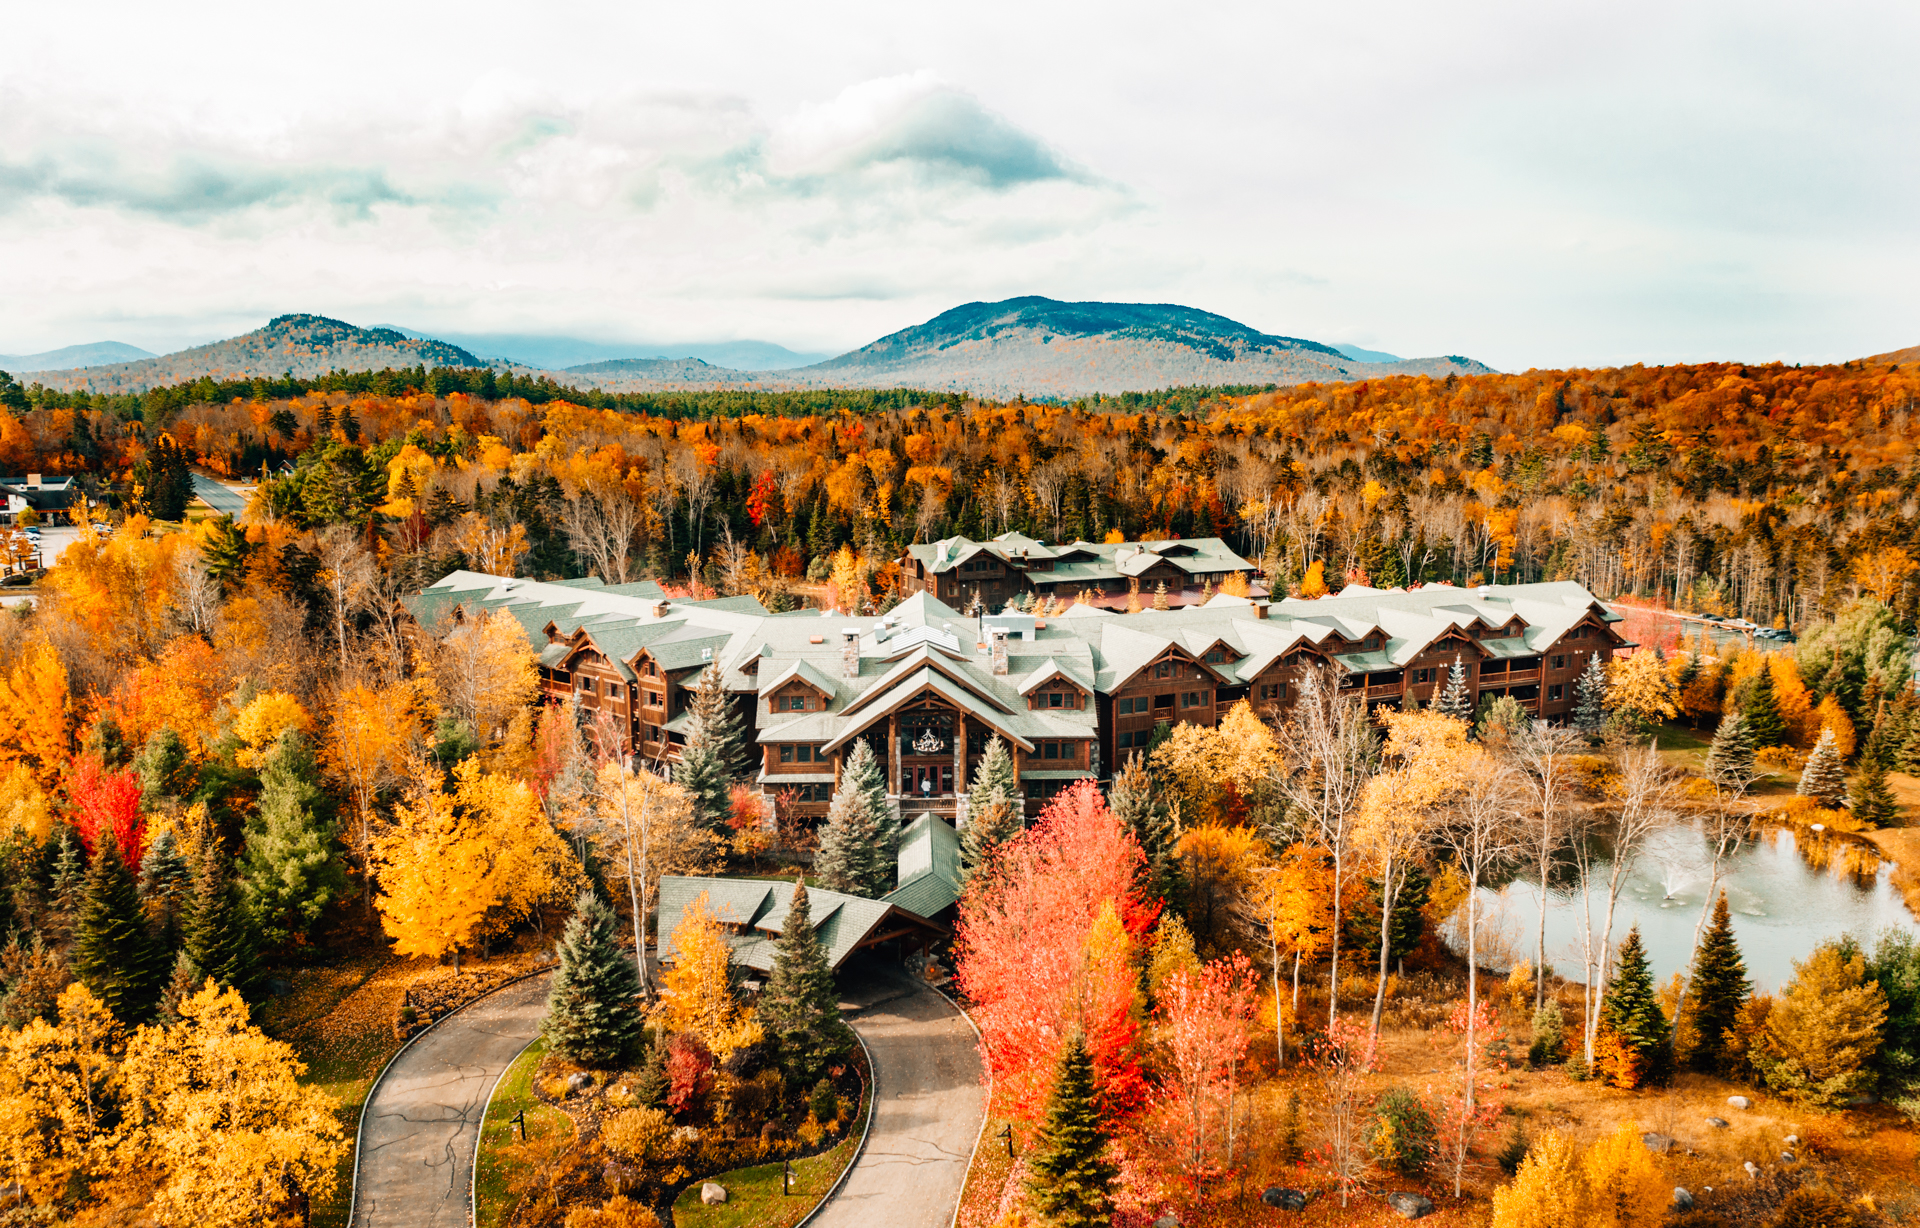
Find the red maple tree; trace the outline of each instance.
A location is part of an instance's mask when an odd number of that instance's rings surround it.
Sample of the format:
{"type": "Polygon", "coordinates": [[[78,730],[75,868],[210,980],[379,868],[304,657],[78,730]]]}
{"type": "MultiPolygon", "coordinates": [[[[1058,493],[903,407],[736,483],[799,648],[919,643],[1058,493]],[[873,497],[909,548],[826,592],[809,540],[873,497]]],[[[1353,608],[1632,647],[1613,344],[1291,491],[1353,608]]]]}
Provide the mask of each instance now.
{"type": "Polygon", "coordinates": [[[88,755],[75,760],[75,769],[67,783],[67,791],[73,814],[73,825],[91,858],[102,832],[111,832],[122,857],[130,868],[137,870],[144,848],[145,820],[139,809],[142,791],[137,773],[131,769],[116,773],[107,771],[99,758],[88,755]]]}

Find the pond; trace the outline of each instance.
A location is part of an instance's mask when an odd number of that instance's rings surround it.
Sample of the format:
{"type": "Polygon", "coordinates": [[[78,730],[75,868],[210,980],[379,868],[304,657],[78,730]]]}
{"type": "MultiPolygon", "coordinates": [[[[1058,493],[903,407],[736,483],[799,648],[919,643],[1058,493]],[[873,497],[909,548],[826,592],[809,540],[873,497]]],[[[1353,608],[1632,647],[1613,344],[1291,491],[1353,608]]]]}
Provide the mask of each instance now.
{"type": "MultiPolygon", "coordinates": [[[[1774,993],[1793,975],[1792,962],[1806,957],[1822,940],[1850,932],[1870,943],[1888,926],[1920,932],[1920,925],[1889,878],[1893,867],[1862,842],[1783,830],[1768,831],[1723,861],[1718,888],[1726,891],[1739,946],[1755,989],[1774,993]]],[[[1712,848],[1698,829],[1678,827],[1657,834],[1633,865],[1616,908],[1613,941],[1616,947],[1636,922],[1649,952],[1657,985],[1685,969],[1706,895],[1712,848]]],[[[1532,959],[1538,916],[1539,883],[1516,880],[1497,890],[1482,890],[1482,941],[1502,957],[1483,959],[1484,968],[1532,959]]],[[[1550,886],[1546,930],[1547,961],[1557,973],[1573,981],[1582,979],[1578,886],[1570,882],[1550,886]]],[[[1590,922],[1597,931],[1604,922],[1607,862],[1595,865],[1590,922]]]]}

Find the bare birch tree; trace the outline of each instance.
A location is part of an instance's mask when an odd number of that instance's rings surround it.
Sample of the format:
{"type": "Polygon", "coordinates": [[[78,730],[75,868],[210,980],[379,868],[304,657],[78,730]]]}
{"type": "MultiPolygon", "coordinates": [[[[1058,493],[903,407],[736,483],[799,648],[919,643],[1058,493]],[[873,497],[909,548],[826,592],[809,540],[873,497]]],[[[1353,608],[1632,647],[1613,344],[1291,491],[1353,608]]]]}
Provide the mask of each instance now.
{"type": "Polygon", "coordinates": [[[1532,803],[1533,815],[1524,837],[1526,856],[1537,876],[1539,893],[1535,959],[1535,1010],[1544,1003],[1546,956],[1545,935],[1550,877],[1572,835],[1569,820],[1572,785],[1571,761],[1584,747],[1583,739],[1570,730],[1529,725],[1509,741],[1509,753],[1521,772],[1520,779],[1532,803]]]}
{"type": "Polygon", "coordinates": [[[1592,1062],[1604,982],[1607,975],[1613,927],[1618,900],[1632,869],[1650,839],[1673,821],[1674,776],[1658,756],[1657,742],[1632,749],[1620,756],[1611,827],[1604,919],[1597,936],[1591,921],[1592,887],[1600,852],[1591,839],[1574,844],[1574,861],[1582,899],[1582,954],[1585,979],[1583,1035],[1585,1061],[1592,1062]]]}

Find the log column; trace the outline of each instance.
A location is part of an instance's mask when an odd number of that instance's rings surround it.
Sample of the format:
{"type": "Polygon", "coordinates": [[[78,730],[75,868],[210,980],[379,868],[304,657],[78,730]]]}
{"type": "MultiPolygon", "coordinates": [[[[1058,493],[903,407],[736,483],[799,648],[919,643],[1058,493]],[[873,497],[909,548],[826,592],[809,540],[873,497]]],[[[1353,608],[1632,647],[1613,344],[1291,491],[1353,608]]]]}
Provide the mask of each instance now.
{"type": "Polygon", "coordinates": [[[889,773],[888,793],[898,796],[904,796],[901,778],[901,760],[898,733],[898,713],[889,715],[887,726],[889,773]]]}
{"type": "Polygon", "coordinates": [[[955,797],[965,793],[967,786],[967,718],[964,713],[956,714],[954,757],[955,797]]]}

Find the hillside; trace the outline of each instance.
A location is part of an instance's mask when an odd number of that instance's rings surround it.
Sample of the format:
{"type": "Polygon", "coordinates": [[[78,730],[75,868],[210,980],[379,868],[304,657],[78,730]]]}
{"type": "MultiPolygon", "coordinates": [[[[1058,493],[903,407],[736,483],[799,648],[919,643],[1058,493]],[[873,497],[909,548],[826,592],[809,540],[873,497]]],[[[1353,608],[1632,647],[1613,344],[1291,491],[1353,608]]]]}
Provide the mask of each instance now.
{"type": "Polygon", "coordinates": [[[67,346],[48,351],[18,355],[0,355],[0,368],[12,372],[41,371],[57,369],[89,367],[128,362],[154,357],[151,352],[126,343],[106,341],[67,346]]]}
{"type": "Polygon", "coordinates": [[[408,338],[393,329],[364,329],[322,316],[301,314],[276,317],[263,328],[237,337],[153,358],[94,367],[28,372],[21,376],[21,383],[36,382],[55,389],[99,393],[138,392],[156,385],[178,384],[204,378],[219,380],[289,373],[302,377],[318,376],[332,370],[373,370],[424,365],[470,367],[482,365],[469,351],[439,341],[408,338]]]}

